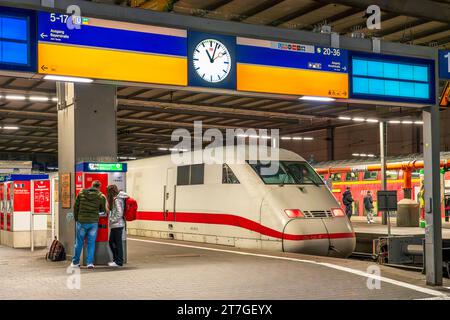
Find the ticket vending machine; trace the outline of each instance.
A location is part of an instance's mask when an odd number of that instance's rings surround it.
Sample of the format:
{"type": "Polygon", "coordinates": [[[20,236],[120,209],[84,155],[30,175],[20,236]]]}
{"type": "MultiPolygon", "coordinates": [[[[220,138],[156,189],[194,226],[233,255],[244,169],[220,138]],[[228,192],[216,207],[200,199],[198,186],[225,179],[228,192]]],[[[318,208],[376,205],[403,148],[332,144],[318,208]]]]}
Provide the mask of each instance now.
{"type": "Polygon", "coordinates": [[[3,202],[2,206],[3,224],[3,231],[2,244],[14,248],[27,248],[31,247],[31,221],[33,221],[35,240],[34,246],[47,246],[47,217],[42,216],[31,219],[32,211],[32,181],[48,179],[48,175],[32,174],[30,175],[13,174],[7,177],[7,181],[3,182],[3,202]]]}
{"type": "MultiPolygon", "coordinates": [[[[126,181],[127,163],[110,163],[84,162],[76,165],[75,183],[76,191],[76,196],[83,188],[90,188],[93,182],[97,180],[101,182],[101,187],[100,191],[106,196],[107,185],[116,184],[119,190],[126,191],[126,181]]],[[[107,265],[112,259],[109,247],[109,221],[107,216],[99,217],[99,225],[96,243],[94,265],[107,265]]],[[[124,258],[125,264],[127,259],[126,240],[126,229],[123,234],[124,258]]]]}

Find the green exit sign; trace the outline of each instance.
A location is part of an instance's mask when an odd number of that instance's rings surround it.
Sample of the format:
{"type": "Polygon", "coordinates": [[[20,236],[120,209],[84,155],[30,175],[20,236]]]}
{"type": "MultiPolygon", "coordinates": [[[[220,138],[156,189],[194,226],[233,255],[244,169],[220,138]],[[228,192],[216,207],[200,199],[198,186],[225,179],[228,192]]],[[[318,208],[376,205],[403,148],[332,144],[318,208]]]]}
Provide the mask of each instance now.
{"type": "Polygon", "coordinates": [[[88,170],[90,171],[109,172],[123,172],[124,170],[124,164],[122,163],[88,163],[88,170]]]}

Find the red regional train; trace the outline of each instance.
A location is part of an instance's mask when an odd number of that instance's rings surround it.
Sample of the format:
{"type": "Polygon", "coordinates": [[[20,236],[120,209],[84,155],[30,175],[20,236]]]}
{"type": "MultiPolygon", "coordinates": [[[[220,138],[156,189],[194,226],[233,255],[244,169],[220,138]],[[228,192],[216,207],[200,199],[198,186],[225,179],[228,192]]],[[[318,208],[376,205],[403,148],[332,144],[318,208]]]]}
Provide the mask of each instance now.
{"type": "MultiPolygon", "coordinates": [[[[332,161],[314,164],[314,167],[328,185],[332,192],[343,208],[342,199],[342,195],[346,188],[350,187],[354,201],[353,215],[358,216],[362,216],[366,215],[363,205],[363,199],[369,189],[375,196],[377,191],[381,189],[381,171],[372,169],[380,162],[359,160],[355,160],[337,161],[332,161]]],[[[417,201],[417,196],[420,190],[421,184],[423,177],[423,169],[419,169],[420,165],[414,167],[414,163],[421,163],[421,159],[416,156],[408,156],[410,157],[396,158],[388,161],[387,180],[388,190],[398,190],[398,200],[404,199],[404,191],[405,181],[408,177],[406,171],[398,168],[410,166],[410,176],[411,198],[417,201]],[[389,166],[395,167],[397,169],[389,169],[389,166]]],[[[450,196],[450,174],[448,165],[450,158],[450,153],[441,153],[441,179],[442,201],[442,216],[445,217],[445,199],[450,196]]],[[[376,195],[374,198],[375,212],[377,212],[376,199],[376,195]]]]}

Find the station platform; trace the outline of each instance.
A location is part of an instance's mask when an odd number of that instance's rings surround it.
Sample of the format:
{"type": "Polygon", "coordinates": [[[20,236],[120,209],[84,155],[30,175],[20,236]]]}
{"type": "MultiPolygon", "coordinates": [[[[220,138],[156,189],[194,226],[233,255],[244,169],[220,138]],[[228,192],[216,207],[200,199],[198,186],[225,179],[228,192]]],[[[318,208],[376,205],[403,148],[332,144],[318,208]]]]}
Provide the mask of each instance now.
{"type": "MultiPolygon", "coordinates": [[[[374,217],[374,222],[376,223],[368,224],[366,217],[355,216],[351,218],[352,225],[356,234],[357,244],[355,252],[368,254],[373,252],[373,240],[388,235],[388,229],[387,225],[382,225],[382,217],[374,217]]],[[[392,217],[390,220],[391,226],[391,234],[394,236],[405,236],[416,235],[425,236],[425,228],[415,227],[396,227],[396,218],[392,217]]],[[[443,221],[442,224],[442,239],[450,239],[450,223],[443,221]]]]}
{"type": "Polygon", "coordinates": [[[13,249],[0,246],[1,284],[0,299],[71,299],[75,300],[92,299],[165,299],[171,300],[184,299],[194,300],[199,299],[263,299],[275,300],[280,299],[294,300],[323,299],[448,299],[450,282],[447,278],[443,287],[437,288],[424,287],[424,275],[416,272],[402,270],[376,265],[371,262],[304,255],[242,250],[222,246],[134,237],[128,239],[129,264],[119,269],[98,266],[95,270],[81,269],[79,281],[80,289],[70,289],[67,284],[73,274],[67,272],[68,262],[47,262],[43,259],[46,249],[32,252],[22,249],[13,249]],[[379,289],[367,287],[368,277],[368,267],[379,266],[381,280],[379,289]]]}

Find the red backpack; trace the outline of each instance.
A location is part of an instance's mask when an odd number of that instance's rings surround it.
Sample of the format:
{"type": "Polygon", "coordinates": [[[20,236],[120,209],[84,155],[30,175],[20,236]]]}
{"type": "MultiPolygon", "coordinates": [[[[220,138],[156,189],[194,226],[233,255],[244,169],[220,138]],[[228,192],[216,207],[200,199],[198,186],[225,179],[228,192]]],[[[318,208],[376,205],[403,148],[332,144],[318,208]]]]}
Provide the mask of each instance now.
{"type": "Polygon", "coordinates": [[[130,197],[125,200],[125,205],[124,216],[125,220],[130,222],[136,220],[137,216],[138,207],[137,202],[136,200],[130,197]]]}

